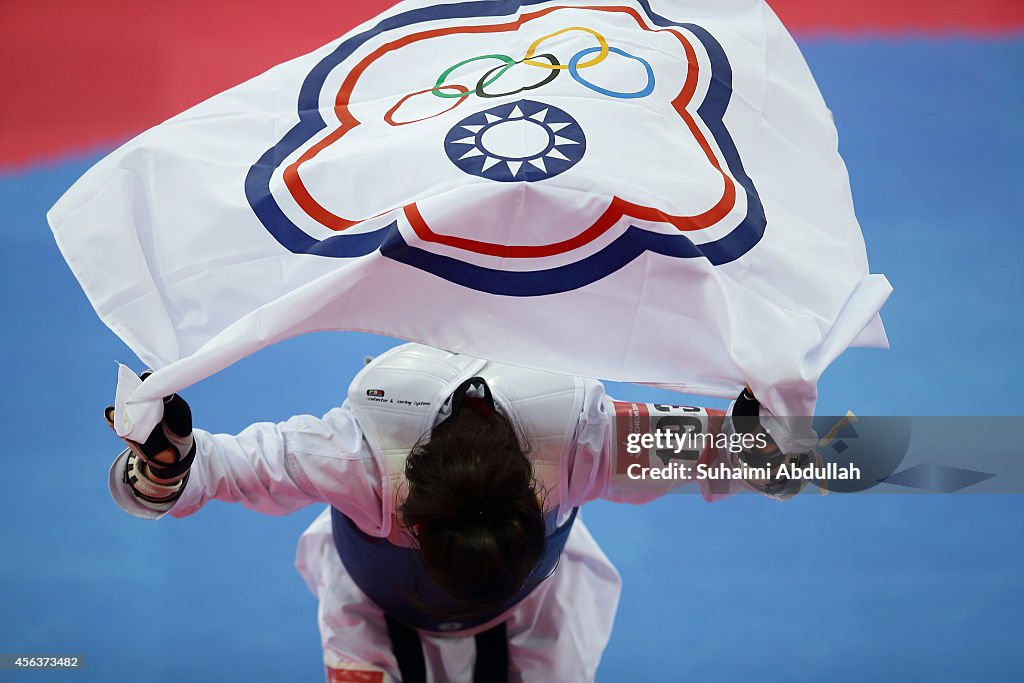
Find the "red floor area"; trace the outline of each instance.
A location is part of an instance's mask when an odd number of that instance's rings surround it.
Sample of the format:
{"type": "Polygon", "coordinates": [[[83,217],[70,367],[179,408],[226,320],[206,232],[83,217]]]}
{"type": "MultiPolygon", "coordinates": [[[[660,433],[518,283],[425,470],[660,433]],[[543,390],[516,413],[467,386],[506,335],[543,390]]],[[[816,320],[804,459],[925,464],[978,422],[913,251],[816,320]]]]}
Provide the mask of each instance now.
{"type": "Polygon", "coordinates": [[[792,31],[803,33],[865,33],[923,32],[996,34],[1019,33],[1024,29],[1024,4],[1019,0],[979,0],[967,3],[960,0],[767,0],[792,31]]]}
{"type": "MultiPolygon", "coordinates": [[[[297,56],[336,37],[394,3],[389,0],[343,2],[320,0],[286,4],[270,0],[176,0],[172,3],[100,0],[41,3],[31,0],[7,0],[0,5],[0,79],[8,95],[0,109],[0,168],[115,144],[220,91],[246,79],[287,58],[297,56]]],[[[1019,0],[977,0],[968,6],[953,0],[777,0],[771,4],[793,31],[839,33],[926,31],[991,34],[1024,31],[1024,3],[1019,0]]]]}

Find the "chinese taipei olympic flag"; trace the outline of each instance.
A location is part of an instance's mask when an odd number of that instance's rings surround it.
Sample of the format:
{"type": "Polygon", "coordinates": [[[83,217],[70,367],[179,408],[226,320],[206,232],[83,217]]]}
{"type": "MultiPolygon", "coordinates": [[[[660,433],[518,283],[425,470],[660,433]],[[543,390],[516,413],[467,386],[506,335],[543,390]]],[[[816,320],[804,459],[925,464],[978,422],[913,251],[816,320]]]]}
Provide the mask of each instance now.
{"type": "Polygon", "coordinates": [[[267,345],[308,331],[331,329],[370,331],[518,365],[625,381],[652,383],[707,395],[733,397],[746,382],[775,415],[811,415],[818,377],[850,345],[885,347],[886,341],[878,312],[891,290],[884,277],[870,274],[832,119],[795,43],[768,6],[756,0],[477,1],[441,3],[403,2],[337,40],[212,98],[137,137],[94,166],[55,205],[47,216],[60,248],[99,315],[156,373],[143,385],[123,367],[118,388],[116,426],[121,435],[142,441],[159,419],[162,396],[186,387],[267,345]]]}

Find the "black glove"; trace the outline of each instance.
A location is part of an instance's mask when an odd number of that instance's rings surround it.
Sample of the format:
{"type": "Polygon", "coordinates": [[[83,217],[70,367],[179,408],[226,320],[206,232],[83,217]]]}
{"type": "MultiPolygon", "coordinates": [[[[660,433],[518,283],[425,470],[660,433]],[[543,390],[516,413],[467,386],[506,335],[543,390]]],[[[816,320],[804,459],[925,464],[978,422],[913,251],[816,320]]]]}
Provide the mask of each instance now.
{"type": "MultiPolygon", "coordinates": [[[[195,456],[196,450],[193,434],[191,409],[185,400],[176,394],[164,398],[163,417],[144,443],[124,439],[131,452],[125,473],[125,479],[138,497],[153,503],[171,502],[180,495],[195,456]]],[[[113,428],[114,406],[108,406],[103,413],[108,423],[113,428]]],[[[140,376],[143,381],[152,373],[147,371],[140,376]]]]}
{"type": "MultiPolygon", "coordinates": [[[[736,399],[732,407],[731,418],[735,432],[741,434],[763,435],[768,447],[745,449],[736,454],[736,458],[749,468],[763,468],[772,473],[777,473],[780,467],[793,465],[802,470],[810,463],[810,453],[801,453],[788,455],[781,451],[769,433],[765,430],[760,421],[760,404],[749,388],[745,388],[736,399]]],[[[776,476],[766,480],[748,481],[748,485],[773,498],[786,499],[795,495],[808,483],[806,479],[780,478],[776,476]]]]}

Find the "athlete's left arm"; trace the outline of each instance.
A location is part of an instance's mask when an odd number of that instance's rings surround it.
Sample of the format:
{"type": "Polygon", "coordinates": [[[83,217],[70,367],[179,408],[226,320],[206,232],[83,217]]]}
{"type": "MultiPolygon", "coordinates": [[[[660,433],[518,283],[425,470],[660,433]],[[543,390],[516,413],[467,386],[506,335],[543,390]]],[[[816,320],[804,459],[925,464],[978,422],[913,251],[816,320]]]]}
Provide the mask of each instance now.
{"type": "Polygon", "coordinates": [[[644,503],[684,486],[696,487],[706,500],[717,500],[743,490],[753,490],[778,499],[789,498],[807,482],[760,478],[753,465],[764,465],[769,473],[777,472],[781,463],[807,456],[786,456],[779,451],[771,435],[762,428],[758,414],[759,404],[745,402],[742,395],[726,411],[704,407],[617,401],[606,395],[600,382],[585,380],[583,406],[576,436],[575,451],[569,465],[568,502],[573,506],[599,497],[619,502],[644,503]],[[753,419],[744,419],[753,410],[753,419]]]}

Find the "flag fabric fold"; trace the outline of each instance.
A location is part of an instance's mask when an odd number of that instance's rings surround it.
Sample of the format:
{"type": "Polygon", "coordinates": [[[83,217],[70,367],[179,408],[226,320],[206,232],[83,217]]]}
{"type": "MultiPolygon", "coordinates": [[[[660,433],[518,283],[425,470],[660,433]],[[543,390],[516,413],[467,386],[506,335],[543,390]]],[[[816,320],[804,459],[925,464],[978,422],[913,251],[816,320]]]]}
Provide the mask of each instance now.
{"type": "Polygon", "coordinates": [[[871,274],[831,116],[794,41],[764,2],[492,0],[447,4],[407,1],[308,55],[286,62],[143,133],[93,166],[47,214],[61,251],[102,320],[155,372],[145,383],[119,380],[115,424],[120,435],[141,440],[160,418],[160,400],[277,341],[315,330],[366,330],[508,363],[616,380],[657,384],[713,396],[731,396],[747,383],[775,415],[811,415],[819,376],[846,347],[888,345],[878,314],[891,289],[883,276],[871,274]]]}

